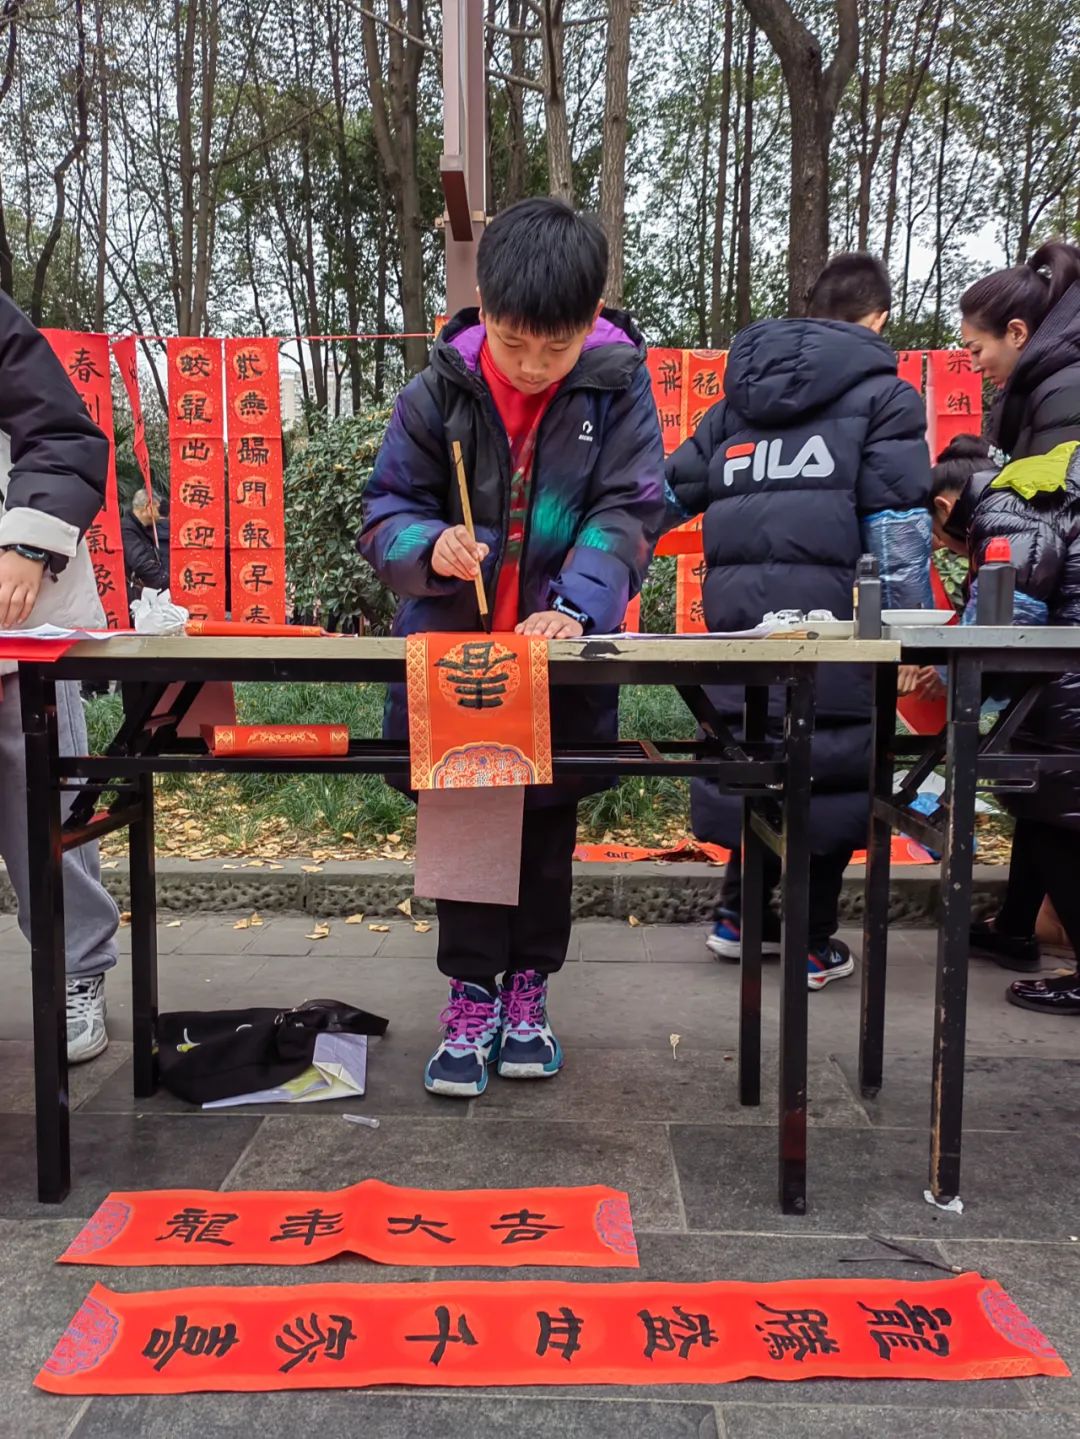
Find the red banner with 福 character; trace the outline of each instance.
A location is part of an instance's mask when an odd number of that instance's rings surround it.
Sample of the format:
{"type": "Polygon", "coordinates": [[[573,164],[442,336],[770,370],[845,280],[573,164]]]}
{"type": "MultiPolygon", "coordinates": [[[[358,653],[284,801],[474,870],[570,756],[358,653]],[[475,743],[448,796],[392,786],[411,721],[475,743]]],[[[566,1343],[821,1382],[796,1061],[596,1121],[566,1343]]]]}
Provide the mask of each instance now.
{"type": "Polygon", "coordinates": [[[129,629],[131,624],[128,606],[115,463],[115,443],[109,357],[108,336],[44,329],[43,334],[61,363],[92,418],[108,439],[110,449],[105,504],[86,533],[86,542],[92,561],[99,594],[109,629],[129,629]]]}
{"type": "Polygon", "coordinates": [[[229,527],[232,615],[237,621],[259,624],[284,624],[286,607],[284,508],[278,340],[254,338],[225,340],[225,398],[227,417],[229,473],[229,527]]]}
{"type": "Polygon", "coordinates": [[[167,340],[170,451],[171,549],[171,591],[174,602],[187,608],[194,618],[224,619],[226,612],[226,504],[224,423],[222,393],[222,341],[180,336],[167,340]]]}

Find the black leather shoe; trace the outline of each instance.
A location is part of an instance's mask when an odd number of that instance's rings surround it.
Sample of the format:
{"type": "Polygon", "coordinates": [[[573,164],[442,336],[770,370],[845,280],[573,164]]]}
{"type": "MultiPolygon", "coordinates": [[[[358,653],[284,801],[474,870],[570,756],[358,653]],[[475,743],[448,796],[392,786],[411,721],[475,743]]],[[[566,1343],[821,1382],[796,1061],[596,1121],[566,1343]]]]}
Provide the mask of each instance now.
{"type": "Polygon", "coordinates": [[[1014,971],[1031,973],[1040,970],[1040,957],[1038,943],[1034,936],[1018,937],[1001,934],[996,930],[992,921],[977,921],[971,925],[969,933],[969,944],[973,953],[993,959],[999,966],[1014,971]]]}
{"type": "Polygon", "coordinates": [[[1039,980],[1014,982],[1006,992],[1006,998],[1012,1004],[1037,1011],[1067,1015],[1080,1015],[1080,974],[1051,977],[1039,980]]]}

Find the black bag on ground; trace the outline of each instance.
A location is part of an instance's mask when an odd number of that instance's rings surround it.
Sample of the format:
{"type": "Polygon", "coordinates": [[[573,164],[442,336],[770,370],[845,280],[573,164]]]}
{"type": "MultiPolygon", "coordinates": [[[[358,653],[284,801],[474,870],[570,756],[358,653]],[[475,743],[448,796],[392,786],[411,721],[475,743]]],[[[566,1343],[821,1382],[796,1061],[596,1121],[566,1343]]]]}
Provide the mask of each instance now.
{"type": "Polygon", "coordinates": [[[229,1011],[191,1011],[160,1014],[156,1030],[160,1079],[165,1088],[178,1097],[196,1105],[277,1087],[296,1077],[311,1065],[317,1036],[325,1031],[381,1036],[388,1028],[388,1020],[339,1001],[317,998],[292,1009],[257,1008],[229,1011]]]}

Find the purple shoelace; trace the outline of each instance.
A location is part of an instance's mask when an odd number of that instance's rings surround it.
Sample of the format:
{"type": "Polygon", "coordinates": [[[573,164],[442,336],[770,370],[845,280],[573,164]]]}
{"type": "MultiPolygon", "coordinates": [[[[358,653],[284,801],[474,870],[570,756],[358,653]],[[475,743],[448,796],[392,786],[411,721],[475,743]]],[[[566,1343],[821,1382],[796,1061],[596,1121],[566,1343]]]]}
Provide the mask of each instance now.
{"type": "Polygon", "coordinates": [[[522,971],[511,976],[510,985],[503,990],[503,1006],[508,1026],[516,1031],[533,1032],[539,1033],[546,1021],[546,985],[542,977],[533,971],[522,971]]]}
{"type": "Polygon", "coordinates": [[[486,1001],[471,1000],[461,988],[453,988],[448,1006],[439,1016],[439,1023],[446,1028],[445,1042],[449,1044],[473,1044],[495,1028],[496,1016],[496,1002],[494,996],[486,1001]]]}

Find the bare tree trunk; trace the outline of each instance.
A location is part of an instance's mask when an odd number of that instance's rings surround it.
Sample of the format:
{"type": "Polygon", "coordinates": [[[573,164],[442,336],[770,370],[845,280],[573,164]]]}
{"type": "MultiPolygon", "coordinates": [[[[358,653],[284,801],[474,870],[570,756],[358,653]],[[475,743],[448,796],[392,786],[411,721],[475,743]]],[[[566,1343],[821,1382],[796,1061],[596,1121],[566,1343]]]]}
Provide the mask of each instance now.
{"type": "MultiPolygon", "coordinates": [[[[326,7],[327,45],[334,94],[335,144],[340,194],[340,224],[342,248],[342,278],[345,294],[347,325],[351,334],[358,333],[360,326],[360,282],[353,202],[352,182],[347,130],[348,98],[344,67],[345,52],[342,42],[341,13],[338,5],[329,0],[326,7]]],[[[350,340],[346,346],[346,359],[354,410],[359,406],[362,392],[362,369],[358,341],[350,340]]]]}
{"type": "Polygon", "coordinates": [[[832,61],[824,68],[821,42],[799,18],[787,0],[743,0],[752,18],[766,35],[780,63],[788,94],[791,125],[791,188],[788,261],[789,307],[792,313],[804,313],[807,292],[828,257],[829,232],[829,155],[838,104],[858,60],[859,17],[856,0],[835,0],[837,41],[832,61]]]}
{"type": "MultiPolygon", "coordinates": [[[[509,156],[505,198],[506,206],[525,198],[526,180],[526,144],[524,106],[525,90],[521,85],[507,84],[506,89],[509,156]]],[[[526,40],[523,32],[526,13],[522,0],[509,0],[511,75],[524,76],[526,64],[526,40]]]]}
{"type": "Polygon", "coordinates": [[[751,223],[752,201],[753,115],[756,29],[751,24],[747,41],[743,85],[744,111],[738,221],[738,252],[735,291],[735,330],[741,330],[751,321],[751,223]]]}
{"type": "Polygon", "coordinates": [[[563,10],[565,0],[541,0],[542,16],[542,81],[544,97],[547,147],[549,174],[549,193],[573,205],[574,199],[572,156],[565,95],[563,10]]]}
{"type": "MultiPolygon", "coordinates": [[[[4,38],[3,67],[0,77],[0,106],[13,85],[18,53],[18,32],[19,14],[25,0],[7,0],[0,12],[0,20],[7,32],[4,38]]],[[[14,272],[13,255],[7,228],[2,183],[0,183],[0,289],[12,296],[14,289],[14,272]]]]}
{"type": "Polygon", "coordinates": [[[35,268],[31,297],[30,318],[34,324],[39,326],[43,323],[45,286],[49,268],[63,229],[66,207],[66,176],[71,166],[84,152],[88,143],[88,124],[89,102],[86,63],[86,32],[83,0],[75,0],[74,11],[77,39],[77,54],[74,77],[75,131],[73,141],[54,169],[52,175],[56,199],[52,223],[35,268]]]}
{"type": "Polygon", "coordinates": [[[109,169],[109,71],[104,32],[104,0],[96,0],[96,63],[98,75],[100,168],[97,222],[97,242],[94,317],[95,328],[101,332],[105,329],[106,279],[107,266],[109,169]]]}
{"type": "Polygon", "coordinates": [[[941,345],[944,278],[943,251],[944,247],[944,218],[943,214],[945,177],[947,165],[952,97],[952,79],[955,50],[950,50],[944,82],[936,180],[935,255],[936,285],[934,327],[935,348],[941,345]]]}
{"type": "Polygon", "coordinates": [[[609,264],[606,298],[608,304],[617,308],[622,306],[624,298],[624,249],[629,70],[631,30],[631,0],[609,0],[605,76],[605,104],[602,131],[602,151],[600,189],[600,219],[609,243],[609,264]]]}
{"type": "Polygon", "coordinates": [[[899,169],[903,146],[922,86],[928,73],[944,12],[945,0],[923,0],[916,21],[905,79],[906,83],[906,99],[896,124],[889,165],[882,257],[887,266],[890,260],[899,202],[899,169]],[[923,26],[928,21],[930,28],[925,51],[920,55],[923,26]]]}
{"type": "Polygon", "coordinates": [[[727,178],[730,144],[730,118],[734,16],[734,0],[725,0],[723,21],[724,31],[722,55],[719,150],[713,221],[710,320],[710,344],[717,349],[726,342],[728,313],[725,303],[724,284],[725,257],[724,248],[724,234],[727,217],[727,178]]]}

